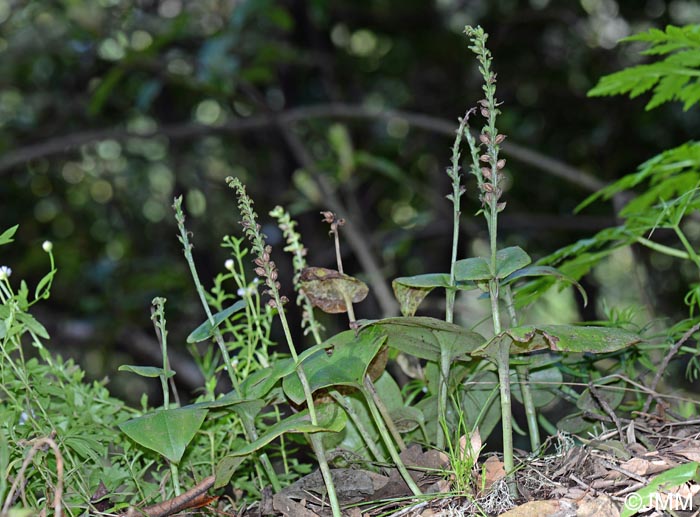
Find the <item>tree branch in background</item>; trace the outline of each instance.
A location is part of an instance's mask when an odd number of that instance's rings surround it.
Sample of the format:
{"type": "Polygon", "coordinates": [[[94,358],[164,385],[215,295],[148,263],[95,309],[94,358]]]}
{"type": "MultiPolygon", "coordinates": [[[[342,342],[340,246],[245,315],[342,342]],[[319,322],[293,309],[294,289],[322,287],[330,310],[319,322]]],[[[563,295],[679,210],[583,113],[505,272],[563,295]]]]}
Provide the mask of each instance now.
{"type": "MultiPolygon", "coordinates": [[[[423,114],[398,110],[379,110],[364,106],[340,103],[330,103],[289,109],[275,115],[265,114],[242,119],[234,119],[217,126],[188,123],[165,125],[153,132],[135,133],[119,128],[111,128],[80,132],[54,138],[41,143],[31,144],[5,153],[0,159],[0,173],[4,173],[17,166],[39,159],[66,153],[85,145],[109,139],[121,141],[131,138],[148,138],[156,136],[164,136],[172,140],[192,139],[211,134],[222,133],[233,133],[267,128],[279,124],[290,125],[302,121],[319,118],[387,120],[402,119],[413,127],[453,137],[456,126],[456,122],[423,114]]],[[[502,151],[511,158],[576,185],[589,192],[594,192],[604,187],[605,183],[592,175],[541,153],[511,142],[503,142],[502,151]]]]}
{"type": "Polygon", "coordinates": [[[398,313],[398,306],[374,255],[368,246],[368,240],[359,229],[362,221],[361,214],[349,212],[337,195],[325,176],[319,172],[314,159],[298,137],[287,123],[280,121],[278,126],[285,140],[301,166],[305,168],[312,176],[317,184],[330,210],[339,214],[346,214],[347,218],[344,230],[345,238],[355,253],[363,269],[367,274],[374,293],[384,317],[393,316],[398,313]]]}

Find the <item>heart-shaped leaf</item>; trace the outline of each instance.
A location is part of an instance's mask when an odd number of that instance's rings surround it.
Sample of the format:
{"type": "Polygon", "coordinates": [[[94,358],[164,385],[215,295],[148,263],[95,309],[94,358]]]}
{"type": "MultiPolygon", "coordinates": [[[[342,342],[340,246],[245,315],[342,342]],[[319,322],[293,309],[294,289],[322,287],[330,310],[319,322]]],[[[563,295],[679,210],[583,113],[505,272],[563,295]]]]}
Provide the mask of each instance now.
{"type": "Polygon", "coordinates": [[[457,359],[466,359],[471,352],[483,346],[486,339],[479,334],[457,325],[434,318],[426,317],[396,317],[362,323],[360,334],[371,328],[378,328],[388,336],[387,344],[392,347],[416,357],[433,361],[439,361],[441,349],[445,348],[449,350],[450,361],[457,359]]]}
{"type": "Polygon", "coordinates": [[[308,267],[302,270],[300,278],[301,289],[314,306],[327,313],[342,313],[347,311],[347,302],[358,303],[365,299],[369,291],[365,283],[353,277],[341,273],[335,270],[318,267],[308,267]]]}
{"type": "Polygon", "coordinates": [[[228,308],[227,308],[213,315],[214,325],[208,320],[197,327],[187,338],[187,343],[195,343],[203,341],[213,336],[214,334],[214,329],[218,328],[219,325],[234,313],[242,309],[246,306],[246,300],[240,300],[228,308]]]}
{"type": "Polygon", "coordinates": [[[518,246],[501,249],[496,253],[496,269],[495,274],[491,269],[490,261],[482,257],[476,257],[460,260],[455,263],[455,277],[457,282],[474,281],[484,281],[495,277],[503,279],[515,271],[524,267],[531,263],[531,259],[527,253],[518,246]]]}
{"type": "Polygon", "coordinates": [[[130,420],[118,426],[132,440],[149,449],[156,451],[174,463],[179,463],[187,446],[200,428],[207,414],[207,409],[199,408],[179,408],[167,410],[161,410],[130,420]]]}
{"type": "Polygon", "coordinates": [[[603,353],[612,352],[639,343],[641,340],[637,334],[619,328],[588,326],[560,325],[528,325],[509,329],[492,338],[483,349],[475,352],[484,355],[495,357],[502,343],[506,342],[510,343],[510,354],[517,354],[543,349],[558,351],[585,353],[603,353]]]}
{"type": "MultiPolygon", "coordinates": [[[[352,330],[345,331],[326,341],[329,345],[327,349],[320,349],[302,360],[301,365],[306,376],[312,392],[326,387],[343,385],[352,386],[361,386],[368,367],[386,339],[385,335],[377,329],[371,329],[366,332],[357,334],[352,330]]],[[[306,399],[298,375],[294,373],[285,377],[283,381],[283,390],[290,399],[298,405],[306,399]]]]}
{"type": "Polygon", "coordinates": [[[562,281],[572,284],[578,290],[582,297],[585,305],[589,302],[584,288],[576,280],[554,268],[549,266],[536,266],[524,267],[510,274],[503,280],[502,285],[506,285],[511,283],[518,279],[525,277],[535,277],[550,276],[562,281]]]}
{"type": "Polygon", "coordinates": [[[448,274],[440,273],[434,274],[426,274],[408,277],[401,277],[397,278],[392,281],[392,287],[396,298],[400,305],[402,316],[409,317],[414,315],[418,307],[425,297],[436,287],[450,288],[450,278],[448,274]]]}

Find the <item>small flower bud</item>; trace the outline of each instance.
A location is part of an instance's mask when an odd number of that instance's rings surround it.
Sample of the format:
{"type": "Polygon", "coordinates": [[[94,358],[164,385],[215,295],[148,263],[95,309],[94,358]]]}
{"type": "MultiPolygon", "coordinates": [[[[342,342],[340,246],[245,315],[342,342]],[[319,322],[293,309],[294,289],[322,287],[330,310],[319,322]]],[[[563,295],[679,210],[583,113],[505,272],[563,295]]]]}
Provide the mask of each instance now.
{"type": "Polygon", "coordinates": [[[479,157],[479,159],[480,161],[485,162],[489,162],[490,159],[488,155],[486,154],[484,154],[479,157]]]}
{"type": "Polygon", "coordinates": [[[0,280],[7,280],[10,275],[11,277],[12,269],[6,266],[0,266],[0,280]]]}
{"type": "Polygon", "coordinates": [[[270,254],[266,252],[263,252],[262,257],[261,257],[263,262],[269,262],[270,260],[270,254]]]}
{"type": "Polygon", "coordinates": [[[483,107],[488,107],[488,101],[486,99],[482,99],[478,101],[478,104],[483,107]]]}
{"type": "Polygon", "coordinates": [[[492,192],[494,191],[494,187],[493,184],[486,182],[485,181],[482,185],[482,188],[484,192],[492,192]]]}
{"type": "Polygon", "coordinates": [[[271,245],[266,245],[264,249],[264,252],[271,255],[272,249],[271,245]]]}
{"type": "Polygon", "coordinates": [[[497,168],[500,170],[504,168],[506,163],[506,160],[504,159],[499,159],[497,163],[497,168]]]}
{"type": "Polygon", "coordinates": [[[488,109],[484,108],[483,107],[480,111],[481,115],[485,118],[489,118],[490,112],[488,109]]]}
{"type": "Polygon", "coordinates": [[[261,267],[258,267],[254,270],[257,275],[261,277],[265,277],[266,275],[265,269],[261,267]]]}
{"type": "Polygon", "coordinates": [[[502,134],[498,134],[495,139],[495,143],[498,144],[502,143],[506,138],[506,135],[502,134]]]}
{"type": "Polygon", "coordinates": [[[486,167],[482,167],[481,169],[481,173],[484,178],[488,180],[489,180],[492,178],[492,174],[491,169],[486,167]]]}
{"type": "Polygon", "coordinates": [[[483,200],[486,204],[490,204],[493,199],[493,194],[490,192],[484,193],[483,200]]]}
{"type": "Polygon", "coordinates": [[[264,262],[262,258],[258,257],[256,257],[253,262],[258,266],[261,267],[264,265],[264,262]]]}
{"type": "Polygon", "coordinates": [[[230,259],[230,258],[226,260],[224,264],[225,269],[232,271],[234,270],[234,263],[233,259],[230,259]]]}
{"type": "Polygon", "coordinates": [[[277,270],[272,270],[270,273],[270,280],[274,281],[277,279],[278,275],[277,270]]]}
{"type": "Polygon", "coordinates": [[[47,253],[49,253],[52,251],[53,247],[53,245],[51,241],[47,240],[45,241],[44,241],[42,245],[42,249],[47,253]]]}
{"type": "Polygon", "coordinates": [[[283,305],[284,304],[288,303],[289,299],[285,296],[281,296],[280,301],[283,305]]]}
{"type": "Polygon", "coordinates": [[[506,205],[506,202],[502,202],[497,204],[497,212],[501,212],[505,209],[506,205]]]}
{"type": "Polygon", "coordinates": [[[480,134],[479,138],[482,144],[488,145],[490,144],[490,140],[489,136],[483,133],[481,134],[480,134]]]}
{"type": "Polygon", "coordinates": [[[270,308],[275,309],[277,306],[275,300],[271,298],[271,299],[268,300],[267,304],[270,308]]]}
{"type": "Polygon", "coordinates": [[[323,217],[323,221],[327,223],[333,223],[333,222],[335,218],[335,214],[331,211],[324,211],[320,212],[323,217]]]}

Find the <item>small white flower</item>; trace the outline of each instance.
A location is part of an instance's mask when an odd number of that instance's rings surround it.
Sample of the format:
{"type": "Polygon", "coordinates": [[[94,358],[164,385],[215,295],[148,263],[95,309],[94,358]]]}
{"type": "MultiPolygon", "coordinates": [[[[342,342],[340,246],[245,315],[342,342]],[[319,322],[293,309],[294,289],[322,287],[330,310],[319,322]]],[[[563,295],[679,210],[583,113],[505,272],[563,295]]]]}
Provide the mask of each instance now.
{"type": "Polygon", "coordinates": [[[239,362],[238,359],[233,359],[231,362],[231,366],[235,369],[238,365],[239,362]]]}
{"type": "Polygon", "coordinates": [[[237,291],[237,295],[241,297],[245,296],[247,294],[247,290],[244,288],[239,288],[237,291]]]}
{"type": "Polygon", "coordinates": [[[234,267],[234,263],[233,259],[230,259],[230,258],[226,260],[224,265],[227,270],[232,271],[233,271],[234,267]]]}
{"type": "Polygon", "coordinates": [[[42,249],[47,253],[49,253],[52,251],[53,247],[53,245],[51,241],[47,240],[45,241],[44,241],[42,245],[42,249]]]}
{"type": "Polygon", "coordinates": [[[260,279],[259,277],[255,277],[253,280],[253,284],[256,285],[260,283],[260,279]]]}
{"type": "Polygon", "coordinates": [[[6,266],[0,266],[0,280],[7,280],[11,274],[12,272],[11,268],[10,268],[6,266]]]}

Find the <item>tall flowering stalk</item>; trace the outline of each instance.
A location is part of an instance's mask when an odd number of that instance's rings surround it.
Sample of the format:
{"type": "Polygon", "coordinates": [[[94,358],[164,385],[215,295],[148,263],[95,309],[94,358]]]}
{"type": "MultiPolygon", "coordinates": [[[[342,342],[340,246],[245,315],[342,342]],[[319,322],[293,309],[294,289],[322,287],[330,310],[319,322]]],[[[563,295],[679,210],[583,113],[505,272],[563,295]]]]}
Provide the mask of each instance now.
{"type": "MultiPolygon", "coordinates": [[[[245,187],[238,178],[228,177],[226,181],[230,188],[235,190],[238,200],[238,206],[241,216],[241,222],[246,236],[250,242],[256,274],[263,279],[267,288],[263,293],[269,296],[268,305],[277,309],[289,349],[296,366],[296,371],[302,385],[312,425],[318,425],[318,420],[310,386],[293,341],[283,306],[289,301],[286,297],[280,294],[281,285],[278,279],[278,270],[271,258],[272,247],[265,242],[266,237],[261,231],[261,227],[257,222],[257,215],[253,208],[253,202],[246,192],[245,187]]],[[[334,517],[341,517],[341,512],[329,466],[326,459],[324,446],[320,437],[316,433],[312,433],[307,436],[315,452],[328,494],[334,517]]]]}
{"type": "MultiPolygon", "coordinates": [[[[499,158],[500,144],[505,140],[505,135],[499,133],[496,127],[496,119],[500,112],[495,94],[496,90],[496,74],[491,70],[492,56],[486,45],[487,35],[481,27],[466,27],[465,31],[472,44],[469,48],[474,52],[479,63],[479,70],[484,80],[483,88],[484,98],[479,101],[479,112],[485,118],[485,123],[480,132],[478,145],[471,137],[469,141],[473,161],[472,172],[476,175],[480,192],[479,196],[487,223],[490,240],[490,264],[493,275],[488,284],[494,334],[498,335],[502,330],[499,305],[500,291],[500,283],[496,273],[497,269],[497,244],[498,214],[505,209],[505,203],[501,202],[503,177],[502,171],[506,163],[505,159],[499,158]],[[475,159],[478,153],[478,163],[475,159]]],[[[511,406],[509,342],[503,340],[497,359],[500,390],[504,459],[504,467],[507,473],[511,474],[514,468],[511,406]]]]}
{"type": "Polygon", "coordinates": [[[302,318],[301,325],[305,335],[311,333],[314,339],[317,344],[321,343],[321,332],[323,328],[319,322],[314,318],[313,311],[313,306],[307,296],[302,291],[300,281],[302,272],[308,265],[306,259],[307,250],[302,243],[300,234],[295,228],[297,224],[281,206],[276,206],[269,214],[276,219],[286,241],[287,245],[283,250],[292,254],[292,261],[294,272],[293,282],[295,290],[298,293],[296,301],[297,305],[302,309],[302,318]]]}

